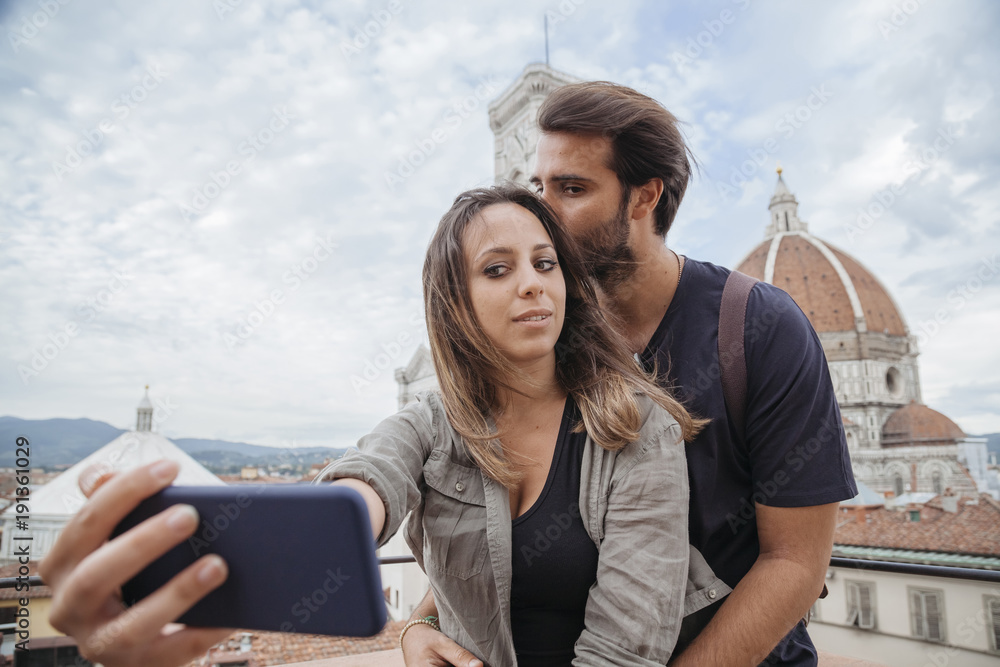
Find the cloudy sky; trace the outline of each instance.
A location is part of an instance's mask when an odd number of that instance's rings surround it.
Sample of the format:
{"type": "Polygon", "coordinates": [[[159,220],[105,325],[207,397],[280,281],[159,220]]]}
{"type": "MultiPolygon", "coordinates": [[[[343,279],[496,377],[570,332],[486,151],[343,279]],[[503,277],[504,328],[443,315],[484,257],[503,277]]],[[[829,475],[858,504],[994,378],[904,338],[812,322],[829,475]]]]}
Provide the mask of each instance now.
{"type": "Polygon", "coordinates": [[[419,270],[431,231],[457,191],[493,181],[493,146],[486,107],[530,62],[544,59],[543,15],[550,13],[552,66],[581,78],[615,80],[651,94],[681,118],[701,166],[668,243],[688,256],[734,266],[762,237],[778,161],[813,233],[860,259],[890,288],[920,343],[924,400],[972,433],[1000,432],[1000,241],[1000,134],[997,109],[1000,6],[988,0],[658,2],[577,0],[479,2],[182,0],[139,3],[18,0],[0,3],[0,306],[0,414],[26,418],[87,417],[129,428],[145,384],[162,408],[160,430],[169,436],[212,437],[276,445],[349,444],[396,407],[395,367],[406,365],[424,333],[419,270]],[[410,175],[400,161],[429,142],[434,147],[410,175]]]}

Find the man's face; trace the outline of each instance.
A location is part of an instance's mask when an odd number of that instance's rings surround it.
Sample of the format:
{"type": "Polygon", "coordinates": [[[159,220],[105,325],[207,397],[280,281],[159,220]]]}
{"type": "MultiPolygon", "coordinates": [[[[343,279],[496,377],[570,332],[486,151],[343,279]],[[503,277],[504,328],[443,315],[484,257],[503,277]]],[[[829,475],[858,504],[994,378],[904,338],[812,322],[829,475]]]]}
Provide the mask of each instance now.
{"type": "Polygon", "coordinates": [[[531,180],[542,197],[555,211],[565,227],[581,246],[588,264],[588,270],[606,289],[619,284],[631,276],[635,268],[634,255],[629,246],[630,223],[628,202],[623,202],[621,185],[615,173],[609,166],[612,148],[611,141],[602,136],[560,133],[542,133],[538,143],[536,171],[531,180]]]}

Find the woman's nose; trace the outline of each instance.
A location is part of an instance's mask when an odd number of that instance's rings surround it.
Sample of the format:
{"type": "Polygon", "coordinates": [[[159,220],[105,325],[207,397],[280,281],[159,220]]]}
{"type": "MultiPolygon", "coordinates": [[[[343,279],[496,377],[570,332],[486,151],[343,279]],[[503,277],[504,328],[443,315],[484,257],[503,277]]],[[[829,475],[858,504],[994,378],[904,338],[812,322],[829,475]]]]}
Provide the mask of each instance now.
{"type": "Polygon", "coordinates": [[[530,269],[519,273],[519,293],[520,297],[537,296],[542,293],[542,285],[540,277],[537,271],[532,266],[530,269]]]}

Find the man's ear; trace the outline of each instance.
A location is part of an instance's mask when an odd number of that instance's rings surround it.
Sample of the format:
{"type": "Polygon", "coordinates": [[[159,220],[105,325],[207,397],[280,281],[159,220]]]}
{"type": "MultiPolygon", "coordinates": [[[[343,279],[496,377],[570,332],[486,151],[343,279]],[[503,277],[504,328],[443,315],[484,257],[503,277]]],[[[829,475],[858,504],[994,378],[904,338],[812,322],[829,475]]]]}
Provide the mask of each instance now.
{"type": "Polygon", "coordinates": [[[631,201],[632,209],[630,218],[634,220],[641,220],[653,216],[656,207],[663,193],[664,187],[662,179],[658,178],[652,178],[646,183],[640,186],[632,188],[631,201]]]}

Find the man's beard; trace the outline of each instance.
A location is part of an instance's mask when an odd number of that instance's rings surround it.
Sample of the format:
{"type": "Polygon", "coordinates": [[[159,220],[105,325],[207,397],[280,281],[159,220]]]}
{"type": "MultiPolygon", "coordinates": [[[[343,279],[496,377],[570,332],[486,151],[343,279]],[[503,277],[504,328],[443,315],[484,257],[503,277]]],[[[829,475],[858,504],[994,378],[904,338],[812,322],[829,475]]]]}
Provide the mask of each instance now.
{"type": "Polygon", "coordinates": [[[629,246],[630,225],[628,219],[628,198],[624,198],[614,216],[602,224],[593,232],[579,239],[579,244],[583,251],[588,272],[605,292],[614,292],[616,288],[627,282],[636,273],[637,265],[634,253],[629,246]]]}

